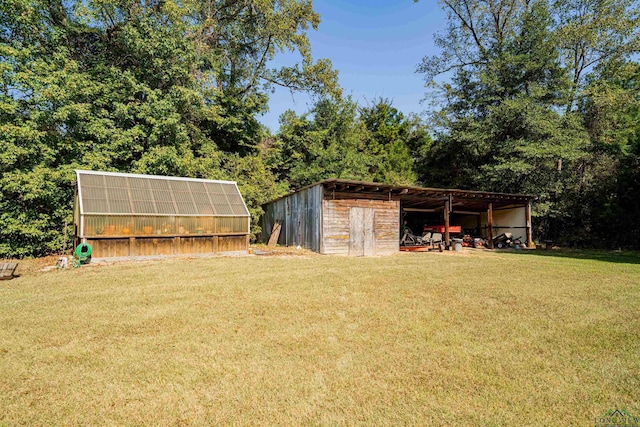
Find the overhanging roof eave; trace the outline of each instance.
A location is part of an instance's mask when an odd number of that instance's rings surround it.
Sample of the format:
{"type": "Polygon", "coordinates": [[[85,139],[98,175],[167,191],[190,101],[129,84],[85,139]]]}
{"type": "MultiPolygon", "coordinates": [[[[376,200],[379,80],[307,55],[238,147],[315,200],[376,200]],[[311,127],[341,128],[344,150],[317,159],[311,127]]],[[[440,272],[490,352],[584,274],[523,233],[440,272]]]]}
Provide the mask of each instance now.
{"type": "Polygon", "coordinates": [[[425,187],[398,185],[333,178],[329,178],[300,188],[288,194],[267,202],[267,204],[283,199],[292,194],[300,192],[316,186],[321,185],[327,190],[343,193],[359,194],[363,196],[370,195],[390,195],[393,199],[405,200],[412,198],[419,198],[435,200],[444,200],[451,197],[458,199],[487,203],[491,202],[503,205],[512,204],[524,204],[537,198],[531,195],[507,193],[488,192],[468,190],[425,187]]]}
{"type": "MultiPolygon", "coordinates": [[[[471,190],[440,188],[411,186],[384,184],[382,183],[356,181],[337,179],[326,179],[310,186],[321,184],[327,187],[328,184],[371,187],[376,186],[387,191],[394,191],[398,192],[406,189],[410,193],[421,193],[421,195],[440,194],[451,195],[455,197],[490,197],[508,199],[508,198],[522,200],[535,200],[536,196],[521,194],[509,193],[487,192],[471,190]]],[[[351,192],[348,187],[340,191],[351,192]]]]}

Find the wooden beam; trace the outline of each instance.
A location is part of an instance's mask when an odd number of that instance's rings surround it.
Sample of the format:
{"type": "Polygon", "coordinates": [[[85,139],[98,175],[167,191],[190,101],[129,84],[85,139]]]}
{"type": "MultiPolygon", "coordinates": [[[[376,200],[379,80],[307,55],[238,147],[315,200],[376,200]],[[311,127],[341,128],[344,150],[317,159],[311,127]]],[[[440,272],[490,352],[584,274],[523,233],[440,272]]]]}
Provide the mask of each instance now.
{"type": "Polygon", "coordinates": [[[480,212],[468,211],[453,210],[452,213],[470,215],[475,215],[480,216],[481,214],[480,212]]]}
{"type": "Polygon", "coordinates": [[[528,201],[525,209],[526,225],[526,244],[529,249],[533,246],[532,233],[531,207],[531,201],[528,201]]]}
{"type": "Polygon", "coordinates": [[[487,216],[488,224],[488,240],[489,248],[491,249],[495,248],[493,246],[493,204],[489,202],[487,212],[488,218],[487,216]]]}
{"type": "Polygon", "coordinates": [[[421,212],[430,213],[437,212],[441,209],[431,209],[413,208],[403,208],[403,211],[408,212],[421,212]]]}
{"type": "Polygon", "coordinates": [[[450,245],[449,215],[450,207],[450,203],[448,199],[447,201],[445,201],[444,211],[444,215],[445,241],[446,246],[449,247],[450,245]]]}
{"type": "Polygon", "coordinates": [[[509,205],[498,208],[494,208],[493,210],[494,212],[498,211],[515,209],[524,207],[527,205],[519,205],[513,204],[515,205],[509,205]]]}

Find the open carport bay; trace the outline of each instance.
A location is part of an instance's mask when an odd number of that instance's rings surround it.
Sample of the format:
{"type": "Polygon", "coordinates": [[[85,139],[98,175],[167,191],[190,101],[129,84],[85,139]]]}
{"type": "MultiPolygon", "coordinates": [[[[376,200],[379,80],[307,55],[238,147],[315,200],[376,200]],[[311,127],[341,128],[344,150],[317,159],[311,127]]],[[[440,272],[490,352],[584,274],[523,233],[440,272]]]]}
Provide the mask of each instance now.
{"type": "Polygon", "coordinates": [[[491,243],[493,236],[510,231],[515,237],[521,236],[528,246],[532,243],[531,222],[531,203],[534,197],[525,195],[393,185],[336,179],[330,179],[308,186],[265,205],[261,238],[266,241],[277,224],[282,225],[278,243],[285,246],[301,246],[323,254],[338,254],[355,256],[392,254],[399,250],[402,229],[405,219],[414,232],[421,234],[425,225],[441,227],[444,242],[450,246],[450,239],[465,229],[475,236],[483,236],[491,243]]]}

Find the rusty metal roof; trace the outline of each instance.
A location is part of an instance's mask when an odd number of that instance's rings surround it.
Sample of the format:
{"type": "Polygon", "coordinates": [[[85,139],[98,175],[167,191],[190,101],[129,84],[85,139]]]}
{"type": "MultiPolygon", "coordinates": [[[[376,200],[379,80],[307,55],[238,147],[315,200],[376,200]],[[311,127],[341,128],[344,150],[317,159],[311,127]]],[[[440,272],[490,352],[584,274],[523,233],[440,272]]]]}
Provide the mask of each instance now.
{"type": "Polygon", "coordinates": [[[80,213],[92,215],[139,215],[162,216],[219,216],[248,217],[249,213],[235,182],[189,178],[76,170],[79,200],[80,213]]]}

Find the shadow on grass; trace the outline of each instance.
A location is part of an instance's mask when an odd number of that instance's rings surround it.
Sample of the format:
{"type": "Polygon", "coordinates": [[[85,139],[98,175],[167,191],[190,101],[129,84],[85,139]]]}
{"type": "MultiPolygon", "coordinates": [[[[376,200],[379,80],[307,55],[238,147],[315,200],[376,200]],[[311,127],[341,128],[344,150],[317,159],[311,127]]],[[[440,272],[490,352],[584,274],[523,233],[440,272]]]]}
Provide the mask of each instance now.
{"type": "Polygon", "coordinates": [[[534,250],[524,250],[514,252],[526,256],[530,256],[553,257],[579,259],[601,261],[604,262],[635,264],[640,264],[640,252],[636,251],[611,251],[597,250],[555,249],[551,250],[539,249],[534,250]]]}

